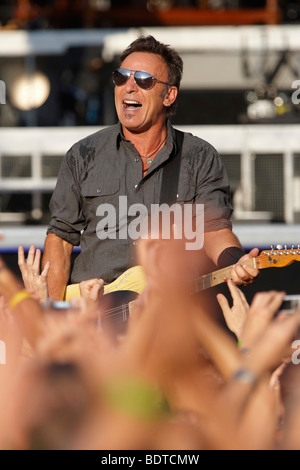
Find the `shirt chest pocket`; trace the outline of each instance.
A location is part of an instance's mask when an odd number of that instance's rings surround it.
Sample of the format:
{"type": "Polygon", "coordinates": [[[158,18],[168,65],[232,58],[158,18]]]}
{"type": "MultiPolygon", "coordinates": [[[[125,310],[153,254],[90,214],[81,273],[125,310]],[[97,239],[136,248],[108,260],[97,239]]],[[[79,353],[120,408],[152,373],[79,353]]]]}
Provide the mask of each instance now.
{"type": "Polygon", "coordinates": [[[120,185],[119,179],[111,179],[107,180],[99,181],[95,182],[91,181],[86,181],[82,186],[81,190],[83,201],[83,209],[86,216],[95,216],[98,206],[104,204],[110,204],[116,209],[118,208],[120,185]]]}

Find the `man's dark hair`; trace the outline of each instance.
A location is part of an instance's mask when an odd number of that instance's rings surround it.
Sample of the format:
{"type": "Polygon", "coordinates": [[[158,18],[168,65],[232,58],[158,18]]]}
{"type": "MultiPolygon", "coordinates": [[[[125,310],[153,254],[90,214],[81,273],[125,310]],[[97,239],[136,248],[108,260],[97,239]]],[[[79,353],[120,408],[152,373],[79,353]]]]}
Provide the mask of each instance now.
{"type": "MultiPolygon", "coordinates": [[[[173,49],[168,45],[162,43],[158,41],[152,36],[140,36],[127,47],[124,51],[120,57],[121,64],[130,54],[137,52],[145,52],[149,53],[156,54],[162,57],[166,64],[168,69],[168,83],[172,86],[176,86],[179,90],[183,72],[183,62],[177,51],[173,49]]],[[[177,104],[175,100],[168,110],[168,114],[175,114],[176,106],[177,104]]]]}

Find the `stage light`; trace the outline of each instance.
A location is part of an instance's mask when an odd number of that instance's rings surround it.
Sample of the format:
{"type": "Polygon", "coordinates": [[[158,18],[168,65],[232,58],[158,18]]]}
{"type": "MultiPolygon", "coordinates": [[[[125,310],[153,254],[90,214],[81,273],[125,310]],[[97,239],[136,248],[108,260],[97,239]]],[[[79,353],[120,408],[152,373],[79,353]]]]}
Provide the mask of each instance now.
{"type": "Polygon", "coordinates": [[[10,89],[11,101],[14,106],[19,109],[24,111],[28,111],[32,109],[36,109],[40,107],[45,103],[49,96],[50,92],[50,83],[48,79],[45,75],[40,72],[36,72],[30,75],[24,74],[15,79],[11,85],[10,89]]]}
{"type": "Polygon", "coordinates": [[[276,109],[273,101],[268,100],[264,99],[264,100],[261,99],[249,105],[247,111],[248,117],[250,120],[271,119],[275,118],[276,116],[276,109]]]}
{"type": "Polygon", "coordinates": [[[148,0],[147,4],[147,8],[149,11],[156,10],[168,10],[174,7],[174,0],[148,0]]]}

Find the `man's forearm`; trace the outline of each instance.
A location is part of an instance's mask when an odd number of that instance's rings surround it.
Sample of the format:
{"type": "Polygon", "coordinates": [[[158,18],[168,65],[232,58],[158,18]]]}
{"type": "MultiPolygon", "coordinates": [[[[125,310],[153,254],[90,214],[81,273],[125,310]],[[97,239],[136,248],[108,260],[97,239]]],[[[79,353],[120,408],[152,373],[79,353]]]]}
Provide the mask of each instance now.
{"type": "Polygon", "coordinates": [[[237,237],[231,230],[227,229],[223,229],[217,231],[205,233],[204,238],[204,246],[206,253],[216,266],[218,266],[218,261],[219,257],[223,251],[227,248],[234,246],[243,249],[237,237]]]}
{"type": "Polygon", "coordinates": [[[64,297],[66,288],[70,275],[71,259],[71,255],[73,247],[72,245],[53,234],[49,234],[46,239],[44,249],[43,262],[42,260],[43,267],[49,260],[50,266],[48,276],[48,290],[50,298],[54,300],[62,300],[64,297]]]}

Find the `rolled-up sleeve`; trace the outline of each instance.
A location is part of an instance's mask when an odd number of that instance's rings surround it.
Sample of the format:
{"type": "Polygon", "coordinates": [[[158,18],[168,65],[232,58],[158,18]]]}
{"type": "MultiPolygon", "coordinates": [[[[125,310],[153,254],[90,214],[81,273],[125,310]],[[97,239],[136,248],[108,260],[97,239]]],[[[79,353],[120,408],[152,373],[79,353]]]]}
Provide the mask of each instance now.
{"type": "Polygon", "coordinates": [[[52,215],[49,225],[47,229],[47,234],[52,233],[71,244],[74,246],[79,246],[81,233],[85,228],[86,224],[82,212],[81,195],[77,181],[76,172],[75,160],[73,156],[74,149],[70,149],[64,158],[60,168],[55,189],[51,198],[49,207],[52,215]]]}
{"type": "Polygon", "coordinates": [[[230,190],[230,186],[226,170],[221,157],[218,153],[209,143],[205,148],[202,154],[202,163],[197,180],[197,195],[196,200],[200,203],[204,203],[204,209],[205,213],[204,217],[205,223],[205,231],[207,232],[214,231],[226,228],[232,230],[232,224],[230,220],[232,215],[233,209],[230,190]]]}

